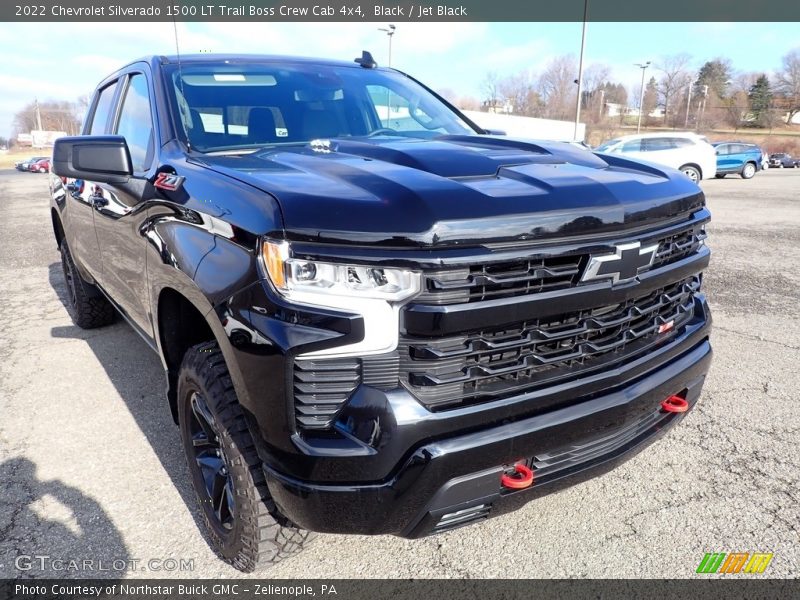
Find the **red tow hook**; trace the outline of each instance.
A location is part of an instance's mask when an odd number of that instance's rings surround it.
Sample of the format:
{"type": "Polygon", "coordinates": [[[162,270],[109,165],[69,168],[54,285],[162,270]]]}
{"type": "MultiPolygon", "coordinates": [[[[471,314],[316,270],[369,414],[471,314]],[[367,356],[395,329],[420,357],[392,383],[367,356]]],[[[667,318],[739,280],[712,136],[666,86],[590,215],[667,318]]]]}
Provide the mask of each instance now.
{"type": "Polygon", "coordinates": [[[677,413],[683,413],[689,410],[689,405],[687,401],[679,396],[674,395],[661,402],[661,409],[666,412],[677,413]]]}
{"type": "Polygon", "coordinates": [[[501,485],[506,488],[511,489],[524,489],[530,487],[533,483],[534,475],[532,470],[528,467],[522,464],[516,464],[514,467],[514,472],[510,474],[504,473],[501,477],[501,485]]]}

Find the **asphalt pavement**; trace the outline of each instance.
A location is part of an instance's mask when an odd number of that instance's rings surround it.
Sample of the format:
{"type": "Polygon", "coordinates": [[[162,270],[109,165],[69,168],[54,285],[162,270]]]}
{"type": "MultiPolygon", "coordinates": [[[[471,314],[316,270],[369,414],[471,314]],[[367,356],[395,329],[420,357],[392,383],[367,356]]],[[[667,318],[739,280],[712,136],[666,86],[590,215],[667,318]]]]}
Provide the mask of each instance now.
{"type": "MultiPolygon", "coordinates": [[[[800,564],[800,416],[800,169],[766,171],[747,181],[734,177],[703,182],[713,216],[708,243],[714,254],[704,282],[714,314],[714,362],[698,408],[661,440],[611,473],[529,504],[515,513],[427,539],[321,535],[304,553],[256,576],[274,578],[398,577],[692,577],[705,552],[774,552],[765,577],[797,577],[800,564]]],[[[124,321],[100,330],[83,331],[72,325],[64,306],[65,288],[50,221],[46,176],[0,170],[0,578],[58,576],[203,577],[240,575],[215,557],[204,539],[175,425],[165,400],[163,374],[159,360],[124,321]]]]}

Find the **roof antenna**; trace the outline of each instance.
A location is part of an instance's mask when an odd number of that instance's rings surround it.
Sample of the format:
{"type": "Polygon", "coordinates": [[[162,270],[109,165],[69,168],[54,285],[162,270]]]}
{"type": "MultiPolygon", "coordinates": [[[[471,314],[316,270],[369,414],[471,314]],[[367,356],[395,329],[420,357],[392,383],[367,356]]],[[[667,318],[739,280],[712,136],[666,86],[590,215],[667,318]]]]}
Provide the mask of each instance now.
{"type": "MultiPolygon", "coordinates": [[[[183,103],[186,104],[184,85],[182,73],[182,68],[181,57],[179,48],[177,26],[175,16],[173,13],[173,25],[177,59],[178,71],[180,82],[180,89],[183,103]]],[[[186,128],[186,121],[182,118],[181,120],[184,125],[185,135],[186,133],[187,148],[191,153],[191,143],[189,137],[189,131],[193,128],[190,126],[186,128]]],[[[179,113],[181,110],[181,103],[178,102],[179,113]]],[[[186,117],[191,119],[191,113],[186,117]]]]}
{"type": "Polygon", "coordinates": [[[358,64],[363,68],[373,69],[377,67],[378,65],[374,59],[369,51],[364,50],[361,57],[354,59],[354,62],[358,64]]]}

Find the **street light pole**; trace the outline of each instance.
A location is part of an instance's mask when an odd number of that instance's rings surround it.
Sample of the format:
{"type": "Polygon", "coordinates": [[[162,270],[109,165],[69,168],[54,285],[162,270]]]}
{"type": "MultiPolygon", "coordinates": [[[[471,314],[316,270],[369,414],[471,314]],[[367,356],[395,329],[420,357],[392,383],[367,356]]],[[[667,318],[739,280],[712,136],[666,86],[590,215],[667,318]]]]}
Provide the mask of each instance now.
{"type": "Polygon", "coordinates": [[[573,139],[577,142],[577,136],[580,119],[580,113],[582,101],[583,83],[583,67],[585,46],[587,27],[588,3],[589,0],[584,0],[584,11],[582,33],[578,78],[576,82],[578,86],[577,92],[576,109],[576,113],[574,127],[573,139]]]}
{"type": "Polygon", "coordinates": [[[391,68],[392,50],[392,38],[396,30],[396,26],[390,23],[387,28],[379,28],[379,32],[380,31],[386,32],[388,39],[388,62],[387,66],[391,68]]]}
{"type": "Polygon", "coordinates": [[[634,64],[642,70],[639,110],[637,129],[637,134],[639,134],[641,128],[642,114],[644,109],[643,105],[645,72],[651,63],[651,61],[647,61],[647,62],[643,64],[638,63],[634,64]]]}

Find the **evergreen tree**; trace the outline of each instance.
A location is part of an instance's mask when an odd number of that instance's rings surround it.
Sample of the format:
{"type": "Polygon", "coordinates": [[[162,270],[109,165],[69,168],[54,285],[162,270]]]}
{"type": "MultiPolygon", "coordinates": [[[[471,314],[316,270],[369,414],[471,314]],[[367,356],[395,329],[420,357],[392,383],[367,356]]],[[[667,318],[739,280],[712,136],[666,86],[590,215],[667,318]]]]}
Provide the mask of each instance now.
{"type": "Polygon", "coordinates": [[[769,80],[766,75],[762,74],[750,88],[748,94],[748,98],[750,106],[750,110],[755,125],[761,127],[769,126],[770,116],[770,110],[773,96],[769,80]]]}
{"type": "Polygon", "coordinates": [[[705,86],[708,86],[708,93],[713,92],[718,98],[722,99],[727,96],[729,82],[732,75],[732,71],[730,63],[727,59],[718,58],[707,62],[700,68],[693,92],[696,97],[704,95],[705,86]]]}
{"type": "Polygon", "coordinates": [[[649,116],[656,108],[658,100],[658,86],[655,77],[651,77],[645,87],[642,110],[643,117],[649,116]]]}

